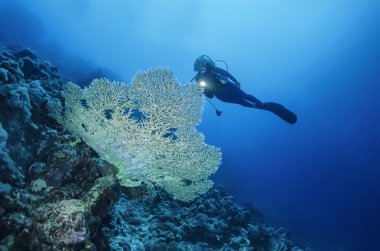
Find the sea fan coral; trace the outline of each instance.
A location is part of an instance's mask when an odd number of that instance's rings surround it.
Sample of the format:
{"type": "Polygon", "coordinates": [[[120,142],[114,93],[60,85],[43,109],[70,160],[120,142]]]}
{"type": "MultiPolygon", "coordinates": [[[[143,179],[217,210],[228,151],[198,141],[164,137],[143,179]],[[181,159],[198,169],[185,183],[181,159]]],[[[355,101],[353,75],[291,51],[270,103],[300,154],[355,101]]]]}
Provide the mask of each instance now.
{"type": "Polygon", "coordinates": [[[221,161],[221,153],[218,148],[205,144],[203,134],[197,131],[195,127],[200,123],[204,100],[202,93],[195,84],[180,85],[173,77],[172,72],[166,68],[154,68],[144,72],[140,72],[135,75],[131,85],[123,83],[110,82],[106,79],[97,79],[92,82],[89,87],[82,89],[74,83],[67,83],[64,93],[65,104],[63,108],[58,100],[51,104],[51,111],[54,117],[63,125],[65,129],[79,136],[89,145],[97,151],[102,158],[116,166],[119,170],[118,177],[122,184],[129,186],[135,185],[142,181],[149,181],[163,188],[178,200],[189,201],[206,192],[214,184],[207,178],[218,169],[221,161]]]}

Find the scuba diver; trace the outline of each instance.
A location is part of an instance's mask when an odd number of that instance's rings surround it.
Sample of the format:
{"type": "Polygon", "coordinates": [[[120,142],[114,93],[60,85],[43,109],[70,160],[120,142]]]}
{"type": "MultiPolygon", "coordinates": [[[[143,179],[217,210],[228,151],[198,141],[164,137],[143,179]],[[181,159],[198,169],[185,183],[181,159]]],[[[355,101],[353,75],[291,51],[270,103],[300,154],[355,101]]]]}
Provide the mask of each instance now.
{"type": "Polygon", "coordinates": [[[272,102],[263,102],[251,95],[246,93],[240,88],[240,84],[228,71],[218,67],[216,67],[214,62],[208,55],[202,55],[195,60],[194,69],[198,74],[191,80],[195,80],[202,89],[204,94],[208,99],[207,99],[216,110],[217,117],[221,115],[221,111],[217,110],[209,99],[215,97],[224,102],[239,104],[245,107],[253,108],[270,111],[282,119],[291,124],[295,124],[297,120],[297,116],[280,104],[272,102]]]}

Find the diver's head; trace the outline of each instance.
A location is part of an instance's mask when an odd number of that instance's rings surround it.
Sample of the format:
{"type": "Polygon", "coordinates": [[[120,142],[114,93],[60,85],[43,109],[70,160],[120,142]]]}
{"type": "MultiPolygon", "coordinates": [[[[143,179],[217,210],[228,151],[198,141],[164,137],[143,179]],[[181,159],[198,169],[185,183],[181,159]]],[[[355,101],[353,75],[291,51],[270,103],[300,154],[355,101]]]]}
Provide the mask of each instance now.
{"type": "Polygon", "coordinates": [[[194,63],[194,71],[199,72],[205,71],[206,69],[211,67],[215,67],[215,63],[213,61],[210,57],[206,55],[201,55],[203,56],[199,56],[194,63]]]}

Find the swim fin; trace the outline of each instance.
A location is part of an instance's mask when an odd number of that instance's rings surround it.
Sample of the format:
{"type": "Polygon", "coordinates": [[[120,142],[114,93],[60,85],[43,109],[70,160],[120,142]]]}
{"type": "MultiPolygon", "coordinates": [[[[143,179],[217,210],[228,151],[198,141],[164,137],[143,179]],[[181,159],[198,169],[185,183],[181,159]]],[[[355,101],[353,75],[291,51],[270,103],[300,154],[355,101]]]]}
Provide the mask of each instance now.
{"type": "Polygon", "coordinates": [[[269,111],[273,113],[282,119],[291,124],[295,124],[297,121],[297,116],[292,112],[287,109],[282,105],[277,103],[271,102],[264,102],[262,106],[259,108],[261,109],[269,111]]]}

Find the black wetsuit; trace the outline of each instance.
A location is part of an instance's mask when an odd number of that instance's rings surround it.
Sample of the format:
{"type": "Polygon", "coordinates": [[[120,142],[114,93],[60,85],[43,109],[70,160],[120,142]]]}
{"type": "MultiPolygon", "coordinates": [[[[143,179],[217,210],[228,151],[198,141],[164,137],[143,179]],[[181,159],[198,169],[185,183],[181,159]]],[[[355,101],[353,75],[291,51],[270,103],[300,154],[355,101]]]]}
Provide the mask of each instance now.
{"type": "Polygon", "coordinates": [[[208,66],[204,72],[200,72],[195,76],[195,80],[199,83],[203,81],[205,82],[205,86],[202,87],[205,95],[209,98],[215,97],[224,102],[239,104],[246,107],[255,108],[270,111],[289,123],[294,124],[297,120],[297,116],[283,106],[279,104],[272,102],[261,102],[260,100],[253,96],[244,92],[244,91],[240,89],[240,83],[228,72],[220,68],[208,66]]]}
{"type": "Polygon", "coordinates": [[[195,79],[197,82],[204,81],[206,84],[204,88],[204,93],[207,97],[211,98],[214,96],[220,100],[224,102],[233,103],[239,104],[246,107],[259,108],[263,104],[260,100],[253,96],[246,93],[240,89],[240,85],[238,81],[228,72],[215,66],[212,70],[210,69],[203,73],[198,73],[195,79]]]}

